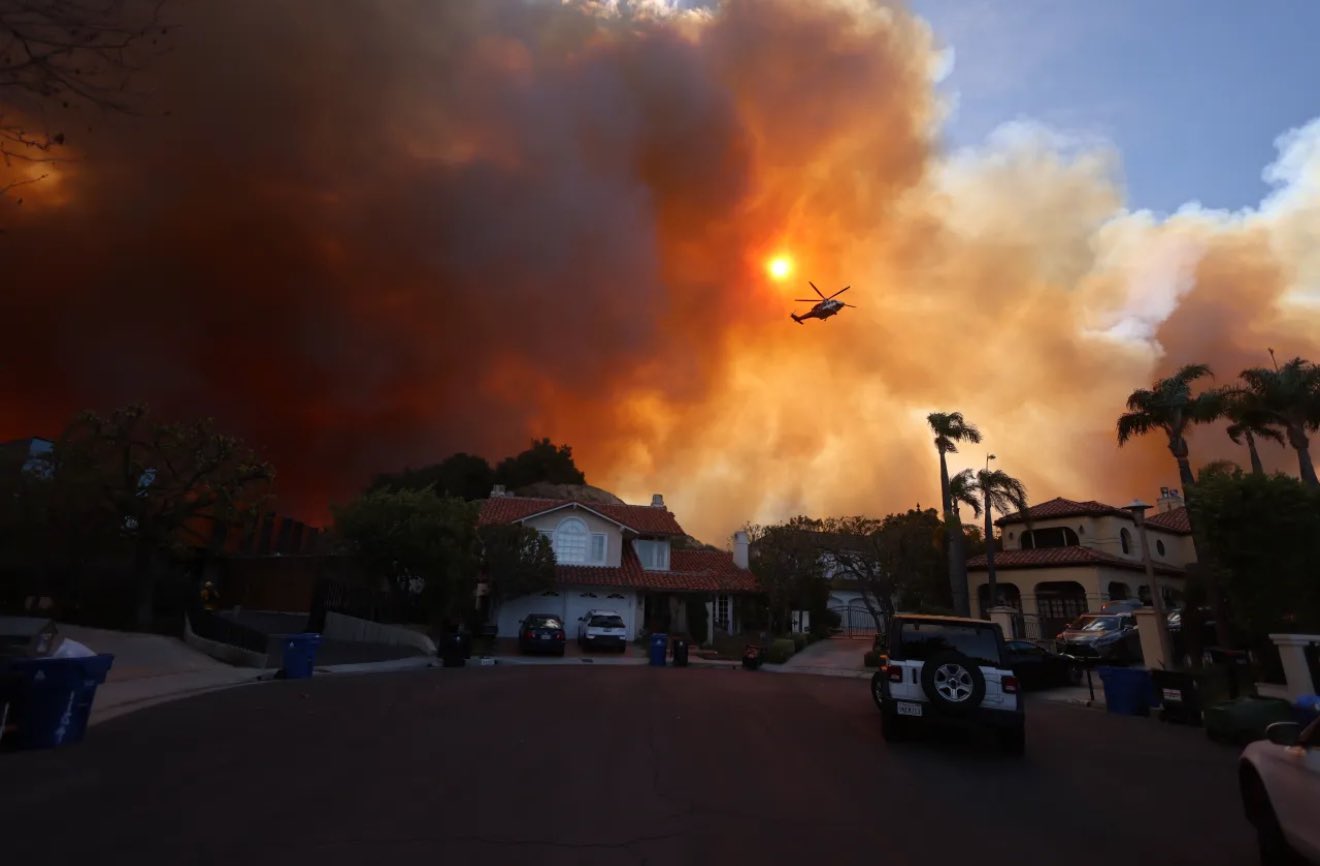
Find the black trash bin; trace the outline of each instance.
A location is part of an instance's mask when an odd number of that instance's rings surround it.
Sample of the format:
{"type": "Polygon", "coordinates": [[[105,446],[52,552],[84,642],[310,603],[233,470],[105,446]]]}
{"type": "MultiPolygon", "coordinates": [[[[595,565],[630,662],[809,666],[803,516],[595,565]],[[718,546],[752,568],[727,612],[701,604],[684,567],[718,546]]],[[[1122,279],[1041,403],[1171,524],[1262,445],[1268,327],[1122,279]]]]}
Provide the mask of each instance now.
{"type": "Polygon", "coordinates": [[[439,652],[442,660],[442,666],[447,668],[464,666],[467,655],[466,641],[460,632],[452,632],[444,636],[439,652]]]}
{"type": "Polygon", "coordinates": [[[1197,676],[1191,671],[1155,669],[1150,672],[1161,701],[1160,720],[1199,726],[1202,722],[1202,712],[1200,691],[1197,676]]]}
{"type": "Polygon", "coordinates": [[[672,644],[672,664],[676,667],[683,667],[688,665],[688,654],[689,648],[687,640],[679,638],[674,640],[672,644]]]}
{"type": "Polygon", "coordinates": [[[1211,661],[1211,666],[1219,670],[1227,681],[1228,699],[1233,700],[1241,697],[1256,696],[1255,678],[1248,651],[1212,647],[1205,650],[1211,661]]]}

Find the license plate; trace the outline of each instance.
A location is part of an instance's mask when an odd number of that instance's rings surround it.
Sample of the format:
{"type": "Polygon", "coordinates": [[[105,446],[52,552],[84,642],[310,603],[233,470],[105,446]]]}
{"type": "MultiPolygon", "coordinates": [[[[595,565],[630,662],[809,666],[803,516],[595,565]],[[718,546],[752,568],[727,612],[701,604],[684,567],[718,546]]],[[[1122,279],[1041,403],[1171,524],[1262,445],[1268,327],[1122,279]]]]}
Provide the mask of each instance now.
{"type": "Polygon", "coordinates": [[[1174,702],[1182,702],[1182,694],[1181,690],[1171,689],[1162,689],[1163,699],[1174,702]]]}
{"type": "Polygon", "coordinates": [[[902,702],[900,701],[896,703],[896,710],[899,715],[912,716],[922,716],[922,706],[918,703],[902,702]]]}
{"type": "Polygon", "coordinates": [[[550,640],[551,636],[547,634],[542,634],[538,636],[540,640],[550,640]]]}

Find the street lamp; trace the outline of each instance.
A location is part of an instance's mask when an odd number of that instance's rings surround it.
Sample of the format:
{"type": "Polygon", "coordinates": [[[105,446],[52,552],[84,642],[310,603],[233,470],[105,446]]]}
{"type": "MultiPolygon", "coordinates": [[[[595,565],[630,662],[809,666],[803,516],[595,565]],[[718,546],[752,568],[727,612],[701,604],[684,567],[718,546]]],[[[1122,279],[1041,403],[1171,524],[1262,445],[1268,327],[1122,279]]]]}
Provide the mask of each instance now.
{"type": "Polygon", "coordinates": [[[1173,661],[1168,631],[1168,626],[1161,589],[1157,582],[1152,564],[1144,514],[1151,506],[1139,499],[1135,499],[1123,508],[1132,514],[1138,530],[1144,568],[1151,594],[1151,603],[1155,613],[1155,624],[1164,665],[1170,665],[1173,661]]]}

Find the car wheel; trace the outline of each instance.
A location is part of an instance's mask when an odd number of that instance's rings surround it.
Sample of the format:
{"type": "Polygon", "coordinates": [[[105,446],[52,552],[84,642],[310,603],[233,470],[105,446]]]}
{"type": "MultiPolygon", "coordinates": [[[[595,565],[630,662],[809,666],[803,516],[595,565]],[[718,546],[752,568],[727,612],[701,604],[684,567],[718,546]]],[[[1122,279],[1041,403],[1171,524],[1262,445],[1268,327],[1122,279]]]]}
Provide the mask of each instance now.
{"type": "Polygon", "coordinates": [[[1256,829],[1259,853],[1262,866],[1283,866],[1297,862],[1297,857],[1286,841],[1267,793],[1262,782],[1254,770],[1246,770],[1243,777],[1242,794],[1247,816],[1256,829]]]}
{"type": "Polygon", "coordinates": [[[881,711],[884,711],[883,686],[885,675],[880,672],[876,672],[871,679],[871,695],[874,702],[881,711]]]}
{"type": "Polygon", "coordinates": [[[984,676],[975,662],[966,656],[955,652],[936,653],[924,663],[920,677],[922,688],[935,709],[953,715],[963,715],[971,712],[983,702],[987,686],[984,676]]]}
{"type": "Polygon", "coordinates": [[[999,730],[998,737],[1000,748],[1005,754],[1020,756],[1025,753],[1025,725],[1020,725],[999,730]]]}

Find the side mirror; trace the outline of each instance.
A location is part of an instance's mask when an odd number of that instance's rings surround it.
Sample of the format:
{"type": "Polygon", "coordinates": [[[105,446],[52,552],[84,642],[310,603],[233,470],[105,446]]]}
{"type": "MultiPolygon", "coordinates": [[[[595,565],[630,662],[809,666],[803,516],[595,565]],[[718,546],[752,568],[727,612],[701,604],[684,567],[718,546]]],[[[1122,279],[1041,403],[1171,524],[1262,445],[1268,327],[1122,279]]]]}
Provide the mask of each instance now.
{"type": "Polygon", "coordinates": [[[1266,730],[1266,738],[1273,744],[1289,747],[1296,745],[1301,732],[1301,726],[1294,722],[1276,722],[1269,725],[1266,730]]]}

